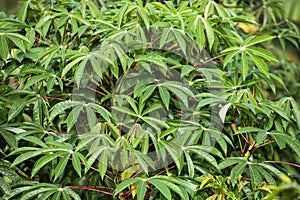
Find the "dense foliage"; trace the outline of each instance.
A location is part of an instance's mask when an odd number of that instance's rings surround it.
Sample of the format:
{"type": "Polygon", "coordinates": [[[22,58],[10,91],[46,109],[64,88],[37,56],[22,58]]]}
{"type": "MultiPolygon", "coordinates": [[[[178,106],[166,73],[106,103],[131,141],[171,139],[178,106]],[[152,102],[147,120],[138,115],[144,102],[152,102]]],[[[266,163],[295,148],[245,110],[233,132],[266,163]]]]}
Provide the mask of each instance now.
{"type": "Polygon", "coordinates": [[[282,49],[291,44],[298,48],[299,38],[297,26],[284,18],[281,1],[274,0],[217,1],[209,0],[171,1],[81,0],[59,0],[55,1],[23,0],[17,15],[8,17],[2,12],[0,16],[0,113],[0,194],[3,199],[39,199],[77,199],[225,199],[274,199],[279,198],[294,199],[299,196],[299,169],[300,143],[299,139],[300,113],[299,105],[292,95],[297,94],[299,86],[293,83],[295,65],[284,56],[282,49]]]}

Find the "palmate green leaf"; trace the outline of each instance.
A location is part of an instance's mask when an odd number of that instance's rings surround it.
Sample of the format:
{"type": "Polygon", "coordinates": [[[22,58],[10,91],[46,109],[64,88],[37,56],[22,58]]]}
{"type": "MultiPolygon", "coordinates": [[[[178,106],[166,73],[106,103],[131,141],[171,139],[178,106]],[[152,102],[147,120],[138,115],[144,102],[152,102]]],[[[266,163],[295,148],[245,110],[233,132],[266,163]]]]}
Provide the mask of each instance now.
{"type": "Polygon", "coordinates": [[[202,18],[202,21],[204,25],[206,33],[207,40],[209,45],[209,49],[211,50],[214,44],[215,40],[214,31],[211,26],[207,19],[202,18]]]}
{"type": "Polygon", "coordinates": [[[13,134],[6,130],[1,127],[0,128],[0,136],[2,136],[7,143],[12,147],[15,149],[18,147],[18,143],[16,138],[13,134]]]}
{"type": "Polygon", "coordinates": [[[178,174],[180,174],[183,167],[183,163],[181,158],[180,160],[181,153],[180,155],[180,146],[179,148],[178,144],[167,143],[166,141],[160,141],[160,143],[163,147],[171,156],[176,165],[178,170],[178,174]]]}
{"type": "Polygon", "coordinates": [[[161,98],[163,102],[163,103],[167,109],[168,110],[169,110],[170,98],[170,94],[167,89],[163,86],[158,87],[159,89],[159,93],[161,98]]]}
{"type": "Polygon", "coordinates": [[[17,46],[18,48],[24,52],[26,51],[26,48],[24,43],[20,38],[12,36],[7,36],[8,39],[13,42],[13,44],[17,46]]]}
{"type": "Polygon", "coordinates": [[[169,14],[174,14],[176,13],[172,13],[174,12],[166,6],[167,5],[160,3],[162,2],[151,2],[151,5],[154,5],[157,9],[158,7],[160,11],[161,10],[169,14]]]}
{"type": "Polygon", "coordinates": [[[37,98],[36,102],[34,103],[33,114],[33,118],[34,122],[36,122],[40,124],[42,124],[44,119],[47,118],[49,118],[49,112],[48,114],[47,104],[46,106],[47,102],[42,98],[37,98]]]}
{"type": "Polygon", "coordinates": [[[77,106],[74,108],[72,110],[68,115],[67,120],[66,118],[67,128],[67,132],[70,132],[73,127],[77,121],[80,114],[83,108],[83,104],[82,106],[77,106]]]}
{"type": "Polygon", "coordinates": [[[198,186],[198,185],[187,180],[177,177],[161,176],[158,177],[161,179],[162,179],[170,181],[183,187],[186,192],[192,196],[193,196],[195,191],[198,186]]]}
{"type": "Polygon", "coordinates": [[[212,0],[212,5],[213,3],[214,7],[219,15],[223,18],[226,18],[230,16],[230,15],[229,11],[222,6],[221,6],[217,3],[213,1],[212,0]]]}
{"type": "Polygon", "coordinates": [[[186,50],[187,52],[186,47],[186,42],[184,38],[182,37],[185,36],[183,32],[179,31],[180,30],[173,29],[173,33],[178,43],[180,48],[184,55],[186,55],[186,50]]]}
{"type": "Polygon", "coordinates": [[[35,176],[40,169],[53,160],[62,154],[61,152],[54,152],[56,153],[51,153],[53,154],[46,155],[38,159],[35,163],[31,173],[31,177],[35,176]]]}
{"type": "Polygon", "coordinates": [[[296,140],[290,136],[289,135],[274,131],[270,132],[272,133],[269,133],[275,140],[278,146],[282,149],[286,147],[286,144],[289,145],[292,150],[299,156],[300,156],[300,144],[299,140],[296,140]]]}
{"type": "Polygon", "coordinates": [[[116,43],[112,43],[114,44],[110,44],[115,52],[115,53],[119,60],[122,66],[123,71],[126,71],[129,66],[128,63],[129,58],[126,54],[124,50],[121,45],[120,45],[116,43]]]}
{"type": "MultiPolygon", "coordinates": [[[[29,40],[29,39],[22,35],[17,33],[5,33],[6,37],[8,38],[13,42],[19,40],[17,41],[22,41],[27,43],[31,43],[29,40]]],[[[15,46],[16,44],[19,48],[18,44],[15,43],[15,46]]],[[[22,48],[21,49],[22,51],[22,48]]]]}
{"type": "Polygon", "coordinates": [[[142,111],[138,109],[137,104],[138,104],[136,100],[135,99],[130,97],[131,96],[125,95],[121,95],[118,97],[124,98],[122,99],[126,100],[126,104],[128,102],[131,108],[136,114],[140,114],[141,112],[142,111]]]}
{"type": "Polygon", "coordinates": [[[142,99],[142,103],[144,103],[153,93],[157,86],[153,84],[149,85],[145,86],[147,87],[143,87],[143,86],[138,89],[135,89],[134,97],[135,95],[135,97],[140,96],[142,99]]]}
{"type": "Polygon", "coordinates": [[[160,180],[161,183],[165,185],[169,188],[174,192],[178,194],[182,199],[189,199],[189,195],[188,195],[187,191],[186,191],[182,188],[171,182],[167,180],[160,180]]]}
{"type": "Polygon", "coordinates": [[[245,51],[243,51],[241,52],[242,56],[242,76],[244,80],[245,80],[248,74],[249,68],[248,63],[248,59],[247,59],[245,51]]]}
{"type": "Polygon", "coordinates": [[[58,141],[52,140],[50,140],[46,142],[47,145],[53,147],[54,151],[65,151],[70,152],[68,151],[72,150],[72,145],[69,143],[58,141]]]}
{"type": "Polygon", "coordinates": [[[9,53],[9,48],[8,43],[4,35],[0,33],[0,45],[1,47],[0,54],[3,60],[6,61],[8,57],[9,53]]]}
{"type": "MultiPolygon", "coordinates": [[[[230,138],[229,137],[218,130],[211,128],[204,131],[204,134],[208,134],[211,138],[212,139],[214,138],[220,146],[223,151],[224,151],[225,155],[227,154],[227,143],[233,147],[235,147],[234,146],[230,138]]],[[[203,146],[200,148],[207,152],[217,156],[222,159],[223,159],[223,156],[221,152],[216,148],[208,146],[203,146]]]]}
{"type": "MultiPolygon", "coordinates": [[[[31,190],[35,191],[35,189],[45,188],[54,190],[54,191],[58,189],[56,185],[52,184],[45,183],[41,183],[37,184],[37,182],[31,181],[24,181],[19,183],[21,187],[18,187],[12,190],[11,191],[9,194],[4,195],[3,199],[8,200],[15,196],[23,193],[24,194],[23,196],[27,195],[31,190]],[[27,186],[22,186],[22,185],[26,185],[27,186]]],[[[35,193],[34,196],[36,195],[35,193]]],[[[18,199],[20,199],[19,197],[18,199]]],[[[27,197],[28,199],[28,196],[27,197]]]]}
{"type": "Polygon", "coordinates": [[[272,104],[269,103],[271,102],[261,102],[260,104],[263,106],[265,106],[271,110],[272,110],[283,118],[288,121],[290,121],[290,117],[286,114],[284,110],[276,105],[272,104]]]}
{"type": "Polygon", "coordinates": [[[61,196],[62,196],[62,192],[60,191],[59,191],[55,193],[54,196],[50,199],[53,200],[58,200],[62,199],[61,196]]]}
{"type": "Polygon", "coordinates": [[[166,45],[166,41],[169,39],[169,35],[171,31],[171,29],[163,29],[162,34],[160,40],[160,49],[161,49],[166,45]]]}
{"type": "Polygon", "coordinates": [[[171,200],[172,196],[171,195],[170,189],[165,185],[158,180],[156,180],[153,178],[154,179],[150,178],[147,181],[153,185],[154,185],[157,190],[159,190],[159,191],[166,199],[171,200]]]}
{"type": "Polygon", "coordinates": [[[228,151],[227,142],[230,144],[232,143],[228,142],[229,140],[230,142],[230,139],[223,136],[223,135],[219,137],[217,137],[217,141],[223,151],[226,156],[227,154],[227,149],[228,151]],[[224,139],[225,137],[226,139],[227,140],[224,139]]]}
{"type": "Polygon", "coordinates": [[[147,13],[146,9],[145,9],[142,7],[138,7],[137,10],[139,15],[142,19],[145,25],[147,30],[149,30],[150,25],[150,21],[149,16],[147,13]]]}
{"type": "Polygon", "coordinates": [[[121,182],[114,191],[115,196],[117,194],[118,194],[130,186],[139,181],[144,181],[141,178],[137,177],[135,178],[126,180],[121,182]]]}
{"type": "Polygon", "coordinates": [[[249,133],[252,132],[260,132],[265,130],[256,127],[252,127],[248,126],[250,127],[243,127],[238,130],[235,134],[249,133]]]}
{"type": "Polygon", "coordinates": [[[229,157],[227,158],[219,164],[219,169],[224,169],[237,163],[245,163],[248,161],[243,157],[229,157]]]}
{"type": "Polygon", "coordinates": [[[34,144],[36,144],[44,148],[45,148],[49,147],[43,142],[42,141],[40,138],[33,136],[25,136],[27,137],[23,137],[22,139],[33,143],[34,144]]]}
{"type": "Polygon", "coordinates": [[[124,19],[124,14],[126,11],[128,7],[128,4],[127,4],[120,9],[119,10],[117,17],[118,16],[117,24],[118,28],[120,28],[122,23],[123,17],[124,19]]]}
{"type": "Polygon", "coordinates": [[[186,94],[190,97],[194,98],[194,94],[191,90],[191,89],[184,85],[180,82],[176,81],[167,81],[162,84],[163,85],[169,89],[171,88],[175,88],[181,91],[186,94]]]}
{"type": "Polygon", "coordinates": [[[19,19],[23,22],[25,22],[27,15],[28,7],[31,2],[31,0],[28,0],[21,2],[21,5],[19,9],[18,10],[18,15],[17,15],[19,19]]]}
{"type": "Polygon", "coordinates": [[[85,109],[85,110],[87,117],[88,124],[90,129],[91,129],[95,126],[97,121],[97,117],[93,110],[92,109],[92,108],[87,106],[85,109]]]}
{"type": "Polygon", "coordinates": [[[55,169],[55,173],[54,180],[55,180],[64,172],[68,162],[71,154],[68,152],[66,152],[60,155],[63,156],[58,163],[58,164],[55,169]]]}
{"type": "Polygon", "coordinates": [[[91,26],[90,22],[86,19],[78,12],[74,11],[76,12],[68,13],[66,13],[68,16],[69,17],[72,19],[72,18],[77,19],[75,20],[79,22],[77,23],[83,24],[89,26],[91,26]]]}
{"type": "Polygon", "coordinates": [[[7,195],[4,200],[7,200],[15,196],[20,193],[23,193],[22,197],[18,199],[29,200],[34,198],[34,196],[38,200],[44,200],[49,198],[52,196],[51,200],[52,199],[63,200],[69,200],[73,199],[76,200],[80,200],[80,197],[73,191],[69,188],[58,188],[55,184],[51,184],[40,183],[33,186],[28,186],[20,188],[17,188],[13,190],[14,194],[9,196],[7,195]],[[23,189],[19,191],[18,190],[18,189],[23,189]]]}
{"type": "Polygon", "coordinates": [[[300,127],[300,109],[299,104],[295,101],[294,97],[293,99],[292,97],[290,101],[293,109],[294,116],[296,120],[298,127],[299,129],[300,127]]]}
{"type": "Polygon", "coordinates": [[[99,13],[99,8],[97,8],[97,6],[91,1],[87,1],[87,4],[89,8],[89,10],[91,14],[94,18],[98,19],[99,17],[100,11],[99,13]]]}
{"type": "Polygon", "coordinates": [[[190,89],[186,87],[179,85],[175,82],[166,82],[162,84],[164,86],[174,94],[180,99],[184,106],[188,107],[188,98],[190,97],[194,97],[194,95],[190,89]]]}
{"type": "Polygon", "coordinates": [[[181,77],[183,77],[187,75],[194,70],[196,69],[192,66],[190,65],[183,65],[182,68],[181,73],[181,77]]]}
{"type": "Polygon", "coordinates": [[[3,28],[7,28],[9,25],[9,28],[12,28],[9,30],[13,30],[14,33],[15,29],[13,28],[20,28],[20,27],[24,28],[28,28],[29,26],[29,25],[15,18],[3,18],[0,23],[0,27],[3,28]]]}
{"type": "Polygon", "coordinates": [[[79,195],[69,188],[64,188],[64,191],[71,197],[75,200],[81,200],[81,199],[79,195]]]}
{"type": "Polygon", "coordinates": [[[249,52],[256,54],[258,56],[259,56],[264,59],[270,61],[278,62],[278,59],[269,51],[265,49],[256,47],[249,47],[248,46],[247,51],[251,51],[249,52]]]}
{"type": "Polygon", "coordinates": [[[137,199],[139,200],[143,200],[145,196],[147,189],[147,187],[146,180],[143,180],[139,182],[137,186],[137,199]]]}
{"type": "Polygon", "coordinates": [[[81,165],[79,157],[78,153],[79,154],[81,153],[75,152],[72,154],[72,165],[75,170],[79,176],[80,178],[81,176],[81,165]]]}
{"type": "Polygon", "coordinates": [[[135,157],[137,158],[138,162],[141,166],[141,167],[148,176],[149,168],[152,167],[150,168],[155,169],[155,167],[154,163],[150,157],[149,159],[149,156],[138,151],[135,152],[135,157]]]}
{"type": "Polygon", "coordinates": [[[261,72],[269,78],[269,73],[268,68],[264,61],[260,58],[252,53],[249,52],[251,51],[247,51],[247,53],[251,58],[252,60],[261,72]]]}
{"type": "Polygon", "coordinates": [[[239,50],[234,50],[227,55],[226,56],[224,60],[223,65],[224,67],[228,65],[227,64],[231,61],[231,59],[239,53],[239,50]]]}
{"type": "Polygon", "coordinates": [[[49,32],[50,27],[52,23],[52,20],[56,17],[53,15],[49,15],[44,17],[36,24],[36,31],[39,32],[44,39],[47,37],[47,33],[49,32]]]}
{"type": "Polygon", "coordinates": [[[27,98],[20,98],[22,99],[15,100],[12,105],[8,113],[8,121],[10,121],[19,115],[22,111],[26,105],[28,100],[27,98]]]}
{"type": "Polygon", "coordinates": [[[107,122],[110,122],[111,115],[112,114],[103,107],[97,104],[93,103],[89,103],[88,106],[89,108],[89,106],[96,110],[107,122]]]}
{"type": "Polygon", "coordinates": [[[264,163],[260,163],[256,164],[264,168],[265,169],[266,169],[271,172],[279,178],[281,177],[282,173],[281,171],[280,171],[276,168],[268,164],[264,163]]]}
{"type": "Polygon", "coordinates": [[[41,64],[46,68],[44,69],[48,69],[49,67],[50,62],[53,61],[54,56],[59,52],[60,48],[60,46],[56,45],[54,45],[48,48],[46,49],[48,50],[44,50],[44,47],[43,50],[45,51],[41,52],[38,52],[42,54],[38,56],[40,57],[38,57],[36,62],[39,62],[40,60],[41,64]]]}
{"type": "Polygon", "coordinates": [[[50,111],[50,115],[49,120],[52,121],[53,121],[53,120],[57,115],[62,114],[66,110],[78,105],[82,105],[78,102],[63,101],[65,102],[61,102],[56,104],[52,107],[50,111]]]}
{"type": "Polygon", "coordinates": [[[222,51],[221,50],[222,55],[223,53],[232,52],[238,52],[240,49],[240,47],[236,46],[233,46],[229,47],[225,49],[222,51]]]}
{"type": "MultiPolygon", "coordinates": [[[[269,74],[271,79],[273,79],[271,80],[278,84],[287,91],[289,90],[287,89],[285,84],[283,80],[284,79],[282,79],[276,75],[274,74],[269,74]]],[[[276,90],[274,87],[273,91],[276,95],[276,90]]]]}
{"type": "Polygon", "coordinates": [[[35,41],[35,35],[36,35],[35,33],[35,29],[31,28],[27,28],[26,30],[26,34],[25,37],[29,39],[28,40],[31,42],[29,43],[25,43],[25,47],[27,50],[31,49],[35,41]]]}
{"type": "Polygon", "coordinates": [[[196,145],[194,146],[190,146],[186,147],[186,150],[190,152],[194,153],[201,158],[202,158],[208,162],[210,164],[216,169],[218,170],[219,169],[217,163],[216,159],[211,155],[202,149],[204,148],[200,146],[196,146],[196,145]]]}
{"type": "MultiPolygon", "coordinates": [[[[51,152],[57,150],[57,149],[46,148],[46,149],[30,148],[29,150],[31,151],[22,154],[16,158],[12,164],[12,166],[18,165],[19,164],[26,160],[27,160],[36,156],[40,155],[44,153],[51,152]]],[[[17,149],[10,155],[13,155],[18,152],[19,149],[17,149]]]]}
{"type": "Polygon", "coordinates": [[[223,103],[224,100],[223,100],[219,98],[205,98],[207,99],[202,99],[200,100],[198,105],[197,108],[201,108],[208,105],[214,105],[218,103],[223,103]]]}
{"type": "Polygon", "coordinates": [[[206,20],[209,16],[209,15],[213,14],[214,10],[214,7],[212,2],[210,1],[208,1],[206,7],[205,5],[204,16],[206,20]]]}
{"type": "Polygon", "coordinates": [[[142,120],[146,122],[148,124],[154,128],[158,131],[161,130],[162,127],[167,128],[169,128],[169,125],[164,121],[163,120],[152,117],[145,116],[141,118],[143,119],[142,120]]]}
{"type": "MultiPolygon", "coordinates": [[[[87,172],[99,157],[100,154],[105,150],[107,149],[104,147],[100,147],[102,148],[97,148],[98,150],[92,153],[92,154],[88,159],[86,162],[85,174],[87,172]]],[[[97,141],[93,139],[95,138],[92,138],[92,141],[97,141]]]]}
{"type": "Polygon", "coordinates": [[[30,190],[31,186],[22,186],[24,187],[19,187],[12,190],[8,193],[7,193],[1,198],[4,200],[9,200],[13,197],[21,193],[23,193],[29,190],[30,190]]]}
{"type": "Polygon", "coordinates": [[[9,193],[11,189],[10,184],[9,186],[8,182],[6,182],[1,176],[0,178],[0,187],[1,191],[5,194],[5,193],[9,193]]]}
{"type": "Polygon", "coordinates": [[[133,111],[128,108],[119,106],[113,106],[112,109],[122,113],[131,115],[132,116],[137,117],[137,114],[133,112],[133,111]]]}
{"type": "Polygon", "coordinates": [[[45,193],[46,192],[53,191],[57,188],[46,187],[46,188],[41,187],[41,188],[36,189],[27,193],[20,198],[20,200],[29,200],[38,195],[41,194],[45,193]]]}
{"type": "Polygon", "coordinates": [[[138,62],[142,61],[150,63],[152,63],[161,67],[162,67],[163,70],[168,70],[168,67],[165,62],[165,58],[159,55],[138,55],[135,57],[135,61],[138,62]]]}
{"type": "Polygon", "coordinates": [[[160,109],[164,107],[162,106],[161,102],[157,102],[155,103],[154,103],[149,106],[142,112],[142,116],[146,115],[147,114],[160,109]]]}
{"type": "Polygon", "coordinates": [[[87,5],[88,2],[83,0],[80,1],[81,6],[80,7],[81,15],[84,17],[86,17],[86,13],[87,5]]]}
{"type": "Polygon", "coordinates": [[[64,68],[62,71],[62,77],[63,77],[75,66],[81,63],[81,62],[85,62],[86,63],[88,59],[87,55],[85,53],[81,53],[81,56],[77,58],[71,62],[65,67],[64,68]]]}
{"type": "Polygon", "coordinates": [[[84,75],[84,71],[87,65],[87,59],[84,59],[84,61],[83,59],[81,63],[80,61],[80,64],[76,67],[74,77],[75,75],[75,79],[76,83],[78,86],[79,88],[83,75],[84,75]]]}
{"type": "Polygon", "coordinates": [[[242,43],[245,44],[246,44],[253,39],[257,37],[254,35],[250,35],[249,37],[245,38],[244,42],[242,43]]]}
{"type": "MultiPolygon", "coordinates": [[[[0,171],[1,177],[2,177],[10,184],[11,184],[12,187],[14,187],[14,185],[12,185],[12,183],[21,182],[22,182],[22,178],[16,171],[17,169],[16,168],[12,169],[10,169],[10,166],[2,166],[0,167],[0,171]]],[[[5,163],[4,162],[3,160],[1,164],[5,163]]]]}
{"type": "Polygon", "coordinates": [[[266,131],[262,131],[258,132],[258,133],[255,138],[256,144],[257,145],[258,145],[262,144],[265,139],[267,138],[267,134],[266,131]]]}
{"type": "Polygon", "coordinates": [[[177,12],[177,9],[175,7],[173,2],[172,1],[169,1],[165,2],[167,6],[172,13],[173,14],[175,14],[176,16],[177,12]]]}
{"type": "Polygon", "coordinates": [[[195,174],[195,170],[194,170],[195,168],[191,157],[185,150],[184,153],[187,163],[189,176],[191,178],[193,178],[195,174]]]}
{"type": "MultiPolygon", "coordinates": [[[[91,23],[96,24],[98,23],[100,25],[104,25],[108,27],[109,27],[111,28],[107,30],[114,29],[112,30],[117,30],[117,27],[114,26],[113,23],[112,23],[108,21],[102,20],[104,19],[96,18],[98,19],[93,19],[89,20],[91,23]]],[[[98,34],[98,32],[96,31],[92,34],[98,34]]]]}
{"type": "Polygon", "coordinates": [[[260,167],[259,170],[260,173],[268,183],[268,184],[272,185],[276,185],[276,182],[270,173],[265,170],[263,169],[265,168],[260,167]]]}
{"type": "Polygon", "coordinates": [[[249,164],[249,168],[250,174],[251,179],[252,187],[255,188],[261,184],[262,182],[262,178],[260,174],[261,167],[254,164],[249,164]]]}
{"type": "Polygon", "coordinates": [[[71,22],[72,32],[74,36],[78,31],[79,30],[78,27],[77,21],[73,18],[70,19],[71,22]]]}
{"type": "Polygon", "coordinates": [[[260,36],[254,37],[249,37],[252,38],[248,41],[245,41],[244,45],[247,47],[251,46],[255,44],[261,43],[275,38],[274,36],[264,35],[260,36]]]}
{"type": "Polygon", "coordinates": [[[247,164],[246,162],[243,162],[232,168],[230,175],[231,182],[234,187],[236,183],[237,183],[238,179],[239,176],[243,173],[245,168],[247,164]]]}
{"type": "Polygon", "coordinates": [[[104,177],[107,170],[108,160],[108,156],[105,150],[101,153],[99,163],[98,162],[98,167],[100,174],[102,181],[104,177]]]}
{"type": "Polygon", "coordinates": [[[27,89],[34,84],[36,84],[41,81],[46,79],[50,76],[52,75],[50,74],[41,74],[43,75],[38,75],[30,77],[26,83],[25,88],[26,89],[27,89]]]}
{"type": "Polygon", "coordinates": [[[68,193],[64,190],[61,191],[63,199],[66,200],[71,200],[71,198],[68,193]]]}
{"type": "MultiPolygon", "coordinates": [[[[18,89],[14,90],[8,90],[11,92],[7,93],[7,96],[12,95],[16,95],[14,94],[21,95],[36,96],[37,94],[37,92],[36,91],[21,89],[18,89]]],[[[14,100],[14,101],[18,98],[16,98],[12,100],[14,100]]],[[[26,98],[27,100],[27,97],[24,97],[24,99],[26,98]]],[[[22,97],[21,100],[23,99],[22,97]]]]}
{"type": "Polygon", "coordinates": [[[219,114],[220,117],[223,124],[225,121],[226,115],[229,108],[232,104],[233,103],[229,103],[225,105],[220,109],[219,114]]]}
{"type": "MultiPolygon", "coordinates": [[[[198,17],[196,18],[198,22],[196,27],[197,27],[196,30],[196,40],[198,44],[200,49],[204,48],[206,40],[204,32],[204,26],[201,20],[200,21],[201,17],[196,16],[198,17]]],[[[191,28],[194,29],[194,27],[191,28]]]]}
{"type": "Polygon", "coordinates": [[[8,155],[11,155],[22,154],[22,153],[30,151],[35,151],[40,149],[36,147],[31,147],[27,146],[25,147],[20,147],[16,149],[12,152],[10,152],[12,153],[8,155]]]}

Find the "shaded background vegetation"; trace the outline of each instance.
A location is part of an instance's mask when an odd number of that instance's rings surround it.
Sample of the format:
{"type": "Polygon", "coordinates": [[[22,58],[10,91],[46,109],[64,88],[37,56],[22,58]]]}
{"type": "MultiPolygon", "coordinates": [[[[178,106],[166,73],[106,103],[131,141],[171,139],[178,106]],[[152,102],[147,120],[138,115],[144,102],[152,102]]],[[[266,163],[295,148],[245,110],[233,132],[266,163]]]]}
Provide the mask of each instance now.
{"type": "Polygon", "coordinates": [[[17,9],[19,0],[1,0],[0,3],[0,11],[3,11],[7,13],[15,13],[17,9]]]}

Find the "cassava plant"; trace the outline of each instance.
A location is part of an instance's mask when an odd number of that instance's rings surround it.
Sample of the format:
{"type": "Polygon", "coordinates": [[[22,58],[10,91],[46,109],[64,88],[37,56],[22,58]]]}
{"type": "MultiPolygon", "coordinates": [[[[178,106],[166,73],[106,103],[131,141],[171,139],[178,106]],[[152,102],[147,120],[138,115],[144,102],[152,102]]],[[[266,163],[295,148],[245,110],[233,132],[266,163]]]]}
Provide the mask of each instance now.
{"type": "Polygon", "coordinates": [[[291,65],[281,54],[287,43],[299,47],[299,31],[295,24],[284,17],[283,2],[276,0],[248,0],[227,2],[219,0],[162,1],[92,0],[21,0],[16,16],[0,15],[0,157],[0,195],[2,200],[17,199],[57,200],[136,199],[294,199],[299,197],[299,169],[300,143],[299,139],[300,111],[298,102],[287,92],[293,88],[285,86],[285,69],[291,65]]]}

